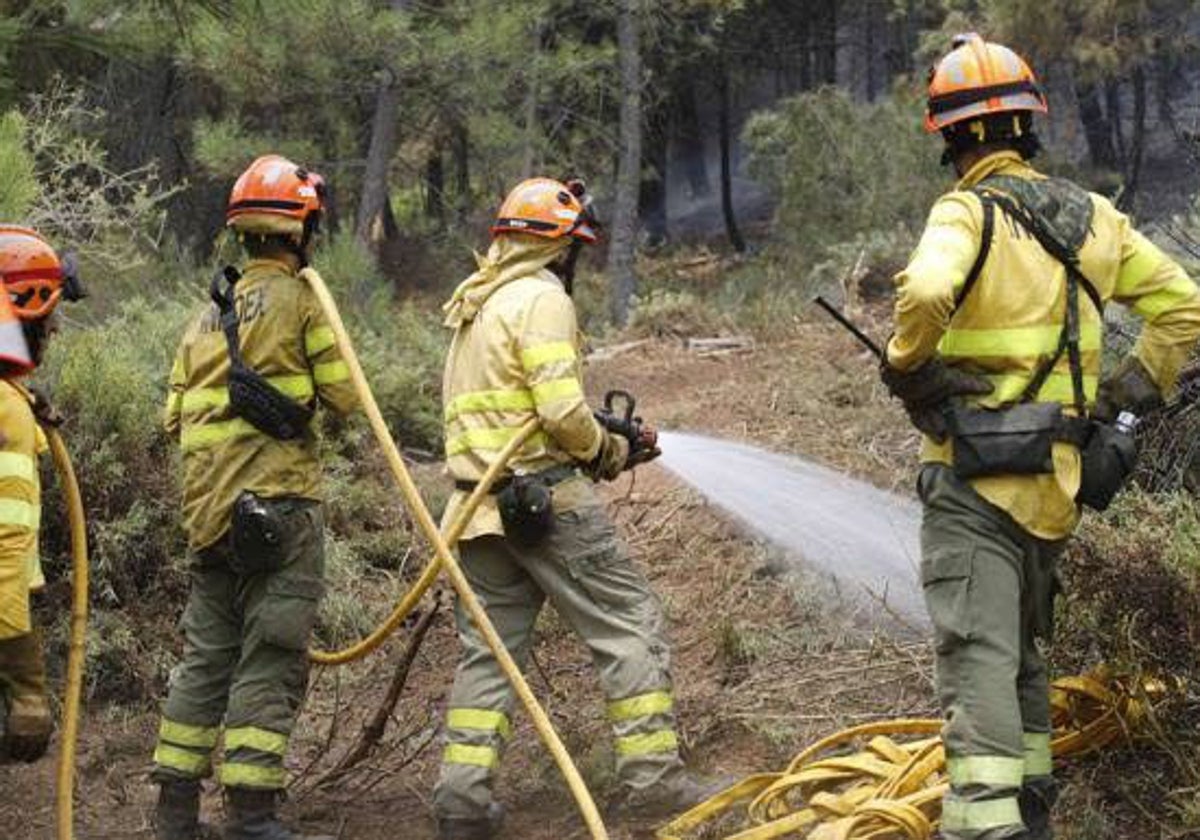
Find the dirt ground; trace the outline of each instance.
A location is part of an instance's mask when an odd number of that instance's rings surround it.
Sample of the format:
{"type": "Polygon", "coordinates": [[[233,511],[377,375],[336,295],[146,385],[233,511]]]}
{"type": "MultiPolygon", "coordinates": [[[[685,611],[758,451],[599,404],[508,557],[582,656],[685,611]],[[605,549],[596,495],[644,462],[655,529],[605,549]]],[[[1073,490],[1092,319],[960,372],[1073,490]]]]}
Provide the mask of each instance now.
{"type": "MultiPolygon", "coordinates": [[[[779,561],[770,548],[743,534],[659,467],[650,466],[609,486],[606,493],[622,533],[664,602],[670,624],[682,741],[687,761],[702,772],[739,775],[779,767],[811,740],[846,725],[891,715],[920,716],[934,713],[929,655],[923,644],[899,643],[860,617],[849,623],[817,583],[779,561]]],[[[641,414],[666,427],[709,432],[809,455],[890,488],[908,485],[916,440],[898,410],[879,398],[873,364],[856,346],[824,325],[798,324],[795,335],[748,353],[702,358],[669,341],[653,343],[590,367],[589,386],[596,395],[619,385],[641,396],[641,414]]],[[[289,814],[300,826],[355,840],[425,840],[432,837],[430,794],[438,766],[440,723],[457,655],[449,609],[443,606],[422,647],[384,737],[367,759],[346,771],[334,771],[382,700],[409,634],[402,632],[379,653],[348,669],[316,670],[292,752],[289,814]]],[[[147,840],[154,790],[147,780],[156,723],[154,711],[112,708],[88,709],[79,765],[77,836],[83,840],[147,840]]],[[[549,609],[541,620],[529,679],[601,803],[612,788],[612,756],[599,692],[585,651],[549,609]]],[[[508,809],[505,837],[554,840],[587,836],[553,764],[524,716],[518,712],[515,736],[506,754],[497,794],[508,809]]],[[[53,836],[52,759],[30,767],[0,767],[0,839],[42,840],[53,836]]],[[[650,825],[609,825],[614,840],[652,836],[650,825]]],[[[205,800],[206,815],[219,820],[220,804],[211,790],[205,800]]]]}

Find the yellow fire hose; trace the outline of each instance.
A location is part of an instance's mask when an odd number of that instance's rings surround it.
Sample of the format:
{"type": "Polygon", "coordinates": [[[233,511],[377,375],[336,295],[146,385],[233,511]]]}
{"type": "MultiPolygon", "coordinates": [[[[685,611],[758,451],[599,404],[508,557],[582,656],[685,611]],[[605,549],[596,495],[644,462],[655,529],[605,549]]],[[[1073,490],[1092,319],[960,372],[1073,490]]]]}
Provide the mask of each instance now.
{"type": "MultiPolygon", "coordinates": [[[[566,749],[482,607],[451,551],[448,539],[441,534],[405,465],[369,387],[332,296],[318,272],[308,267],[300,273],[314,292],[333,331],[338,349],[349,370],[352,381],[375,436],[383,450],[387,463],[418,526],[434,550],[435,557],[416,586],[429,577],[429,584],[439,571],[445,571],[458,595],[460,602],[483,637],[531,718],[540,737],[547,747],[568,784],[593,840],[607,840],[608,836],[593,799],[566,749]]],[[[473,497],[476,506],[483,497],[487,487],[476,487],[473,497]]],[[[464,527],[466,522],[461,515],[454,525],[464,527]]],[[[403,602],[386,623],[392,623],[403,602]]]]}
{"type": "MultiPolygon", "coordinates": [[[[417,605],[436,579],[440,570],[440,559],[436,555],[423,571],[420,577],[404,595],[392,612],[373,632],[357,643],[341,651],[331,652],[310,650],[309,659],[316,664],[336,666],[348,663],[364,657],[379,647],[401,624],[417,605]]],[[[451,549],[455,546],[479,505],[504,470],[511,457],[536,433],[540,424],[535,418],[522,426],[515,437],[504,447],[458,512],[445,534],[445,541],[451,549]]]]}
{"type": "Polygon", "coordinates": [[[88,608],[88,556],[85,515],[80,490],[68,451],[58,431],[49,427],[45,429],[57,474],[67,503],[72,553],[72,598],[69,647],[60,750],[57,768],[56,803],[57,840],[72,840],[75,769],[79,718],[85,657],[86,627],[88,608]]]}
{"type": "MultiPolygon", "coordinates": [[[[657,840],[681,840],[694,836],[713,837],[712,824],[744,803],[748,827],[725,836],[724,840],[768,840],[790,834],[811,840],[930,839],[940,824],[942,798],[949,786],[944,751],[939,733],[944,722],[930,718],[872,723],[847,729],[819,741],[796,756],[783,772],[752,775],[658,829],[657,840]],[[867,748],[855,754],[829,753],[866,738],[867,748]]],[[[1161,681],[1120,678],[1100,669],[1090,674],[1056,681],[1050,694],[1054,732],[1050,750],[1057,760],[1108,747],[1137,734],[1152,711],[1152,705],[1167,696],[1168,688],[1161,681]]]]}

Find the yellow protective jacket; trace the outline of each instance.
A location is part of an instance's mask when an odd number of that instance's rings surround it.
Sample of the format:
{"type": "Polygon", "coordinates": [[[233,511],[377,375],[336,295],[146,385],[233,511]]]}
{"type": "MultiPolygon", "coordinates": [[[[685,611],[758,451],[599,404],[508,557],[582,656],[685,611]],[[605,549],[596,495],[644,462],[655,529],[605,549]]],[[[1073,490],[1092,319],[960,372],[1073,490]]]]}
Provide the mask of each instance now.
{"type": "MultiPolygon", "coordinates": [[[[229,526],[233,501],[244,490],[269,498],[287,496],[320,499],[320,474],[317,440],[314,428],[296,440],[274,440],[231,412],[227,387],[230,360],[215,303],[198,315],[186,331],[172,367],[164,422],[168,432],[179,437],[183,455],[182,508],[190,545],[195,551],[210,546],[224,535],[229,526]]],[[[236,286],[236,306],[240,317],[239,342],[245,363],[295,400],[311,403],[314,399],[338,413],[348,413],[357,403],[346,366],[336,348],[333,335],[310,288],[285,263],[267,260],[250,260],[236,286]]]]}
{"type": "MultiPolygon", "coordinates": [[[[989,408],[1018,400],[1039,364],[1056,349],[1066,308],[1066,274],[1062,265],[997,208],[990,252],[975,285],[956,312],[955,299],[980,251],[983,220],[982,202],[970,188],[995,174],[1033,180],[1044,178],[1012,151],[992,154],[975,165],[952,191],[935,203],[921,239],[907,267],[896,278],[895,332],[887,351],[890,364],[901,370],[914,370],[937,353],[949,364],[988,377],[996,387],[993,394],[971,401],[989,408]]],[[[1090,194],[1094,210],[1090,230],[1079,251],[1080,267],[1104,300],[1124,303],[1145,320],[1134,352],[1165,394],[1172,388],[1180,368],[1200,334],[1200,297],[1192,280],[1103,197],[1090,194]]],[[[1030,476],[991,476],[971,481],[977,493],[1007,512],[1033,536],[1059,540],[1072,532],[1080,516],[1075,501],[1080,479],[1080,454],[1075,446],[1060,442],[1053,448],[1054,474],[1030,476]]],[[[1080,298],[1082,363],[1089,406],[1094,399],[1100,372],[1103,331],[1101,316],[1081,289],[1080,298]]],[[[1038,401],[1074,402],[1066,353],[1038,394],[1038,401]]],[[[925,439],[922,461],[953,462],[952,444],[925,439]]]]}
{"type": "Polygon", "coordinates": [[[38,538],[41,515],[40,486],[37,457],[48,449],[45,436],[33,416],[31,395],[20,386],[8,380],[0,380],[0,640],[26,635],[31,630],[29,592],[45,586],[39,560],[38,538]]]}
{"type": "MultiPolygon", "coordinates": [[[[447,306],[447,325],[455,330],[444,371],[443,390],[446,456],[449,473],[458,481],[478,481],[519,427],[536,416],[542,428],[511,462],[512,472],[537,472],[556,465],[591,462],[600,450],[604,434],[585,401],[581,376],[581,347],[574,304],[558,278],[545,267],[564,249],[566,242],[508,233],[495,239],[487,256],[480,259],[480,269],[460,286],[447,306]]],[[[478,509],[462,539],[504,532],[493,496],[478,509]]],[[[588,480],[569,480],[555,489],[556,508],[560,511],[585,502],[594,493],[588,480]]],[[[457,490],[446,510],[445,521],[450,521],[468,494],[457,490]]]]}

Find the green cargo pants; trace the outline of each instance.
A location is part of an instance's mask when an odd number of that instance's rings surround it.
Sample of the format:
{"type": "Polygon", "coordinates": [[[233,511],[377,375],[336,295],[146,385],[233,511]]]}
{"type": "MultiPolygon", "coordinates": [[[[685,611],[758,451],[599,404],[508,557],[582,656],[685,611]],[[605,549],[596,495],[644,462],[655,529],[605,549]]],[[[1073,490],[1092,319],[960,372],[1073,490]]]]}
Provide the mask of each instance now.
{"type": "Polygon", "coordinates": [[[261,571],[262,559],[236,556],[229,537],[193,556],[192,586],[182,620],[185,645],[182,660],[173,670],[161,721],[153,776],[159,780],[200,778],[211,774],[211,756],[224,726],[224,758],[218,778],[224,786],[279,790],[285,786],[284,756],[306,686],[309,671],[307,649],[324,587],[323,513],[319,504],[307,500],[283,499],[265,502],[276,509],[285,524],[281,563],[276,558],[271,571],[261,571]]]}
{"type": "MultiPolygon", "coordinates": [[[[608,701],[607,712],[613,729],[618,777],[631,790],[640,791],[671,780],[682,768],[678,748],[664,619],[659,601],[617,537],[613,524],[601,506],[594,502],[582,508],[556,513],[554,530],[538,546],[526,549],[498,536],[479,537],[461,544],[462,567],[503,641],[521,668],[527,659],[538,614],[547,598],[589,648],[608,701]]],[[[459,604],[457,618],[462,653],[449,702],[443,762],[433,801],[438,817],[471,820],[484,818],[492,798],[492,781],[505,741],[510,737],[513,691],[483,640],[459,604]]]]}
{"type": "Polygon", "coordinates": [[[1049,671],[1034,639],[1049,641],[1053,630],[1053,600],[1057,590],[1056,563],[1065,542],[1048,542],[1029,535],[1001,510],[989,504],[947,466],[932,463],[922,468],[918,488],[924,507],[921,574],[927,608],[935,629],[938,689],[946,722],[944,733],[950,789],[943,802],[942,835],[949,840],[996,840],[1015,837],[1050,840],[1049,813],[1056,796],[1050,753],[1049,671]]]}

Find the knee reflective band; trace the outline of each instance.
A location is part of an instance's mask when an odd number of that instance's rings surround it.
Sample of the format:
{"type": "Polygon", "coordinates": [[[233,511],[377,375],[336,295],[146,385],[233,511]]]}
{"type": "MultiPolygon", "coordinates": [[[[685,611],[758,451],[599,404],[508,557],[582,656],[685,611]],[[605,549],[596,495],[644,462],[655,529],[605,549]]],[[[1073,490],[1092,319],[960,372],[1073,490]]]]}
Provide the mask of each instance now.
{"type": "Polygon", "coordinates": [[[470,708],[451,708],[447,714],[447,725],[449,729],[485,731],[498,733],[502,739],[507,740],[511,737],[511,725],[507,715],[501,712],[491,710],[470,708]]]}
{"type": "Polygon", "coordinates": [[[255,727],[230,728],[226,733],[224,743],[225,750],[227,754],[235,750],[244,748],[281,757],[285,755],[289,739],[287,735],[255,727]]]}
{"type": "Polygon", "coordinates": [[[624,757],[633,757],[651,754],[673,752],[678,749],[678,739],[676,733],[672,730],[660,730],[654,732],[633,735],[617,738],[615,744],[617,755],[624,757]]]}
{"type": "Polygon", "coordinates": [[[75,762],[85,660],[86,626],[88,610],[88,554],[85,517],[82,497],[68,451],[57,429],[49,427],[44,429],[67,506],[72,554],[72,590],[69,645],[60,750],[56,776],[56,840],[73,840],[73,800],[75,780],[75,762]]]}
{"type": "Polygon", "coordinates": [[[1016,796],[999,799],[975,801],[964,801],[948,793],[943,802],[942,819],[941,824],[943,832],[964,831],[975,832],[1008,826],[1022,826],[1019,804],[1016,796]]]}
{"type": "Polygon", "coordinates": [[[609,702],[607,708],[608,718],[614,722],[625,721],[641,717],[648,717],[658,714],[664,714],[673,711],[673,697],[670,691],[661,690],[609,702]]]}
{"type": "Polygon", "coordinates": [[[947,773],[952,787],[964,787],[974,785],[1004,788],[1019,788],[1025,773],[1025,759],[1002,756],[985,756],[978,755],[956,757],[947,759],[947,773]]]}
{"type": "Polygon", "coordinates": [[[496,749],[491,747],[465,744],[448,744],[444,750],[443,759],[445,763],[476,766],[492,770],[499,762],[499,755],[496,749]]]}
{"type": "Polygon", "coordinates": [[[235,727],[226,731],[224,741],[225,759],[220,768],[219,776],[222,786],[267,789],[282,789],[287,781],[283,763],[289,740],[288,735],[256,727],[235,727]]]}
{"type": "Polygon", "coordinates": [[[198,779],[208,775],[211,769],[211,755],[207,752],[201,753],[160,741],[155,750],[154,759],[157,766],[188,778],[198,779]]]}
{"type": "Polygon", "coordinates": [[[219,727],[203,727],[180,723],[164,718],[160,721],[159,736],[160,742],[164,741],[176,745],[188,747],[202,748],[210,750],[215,747],[219,738],[219,727]]]}
{"type": "Polygon", "coordinates": [[[219,774],[219,781],[223,787],[232,787],[275,790],[282,790],[286,784],[286,774],[283,766],[266,766],[226,761],[221,766],[219,774]]]}
{"type": "Polygon", "coordinates": [[[1023,777],[1029,777],[1048,776],[1052,774],[1053,768],[1051,749],[1051,739],[1049,733],[1040,733],[1024,732],[1023,737],[1024,746],[1023,777]]]}
{"type": "Polygon", "coordinates": [[[189,725],[164,718],[160,723],[158,743],[154,755],[154,761],[159,767],[185,777],[199,779],[211,773],[211,753],[219,740],[219,729],[215,727],[205,727],[189,725]]]}
{"type": "Polygon", "coordinates": [[[501,455],[471,496],[445,536],[440,532],[409,473],[367,383],[336,306],[324,282],[315,270],[306,267],[300,273],[315,295],[328,322],[374,434],[382,449],[389,468],[420,530],[434,550],[435,558],[383,625],[367,639],[350,650],[336,654],[312,655],[314,661],[332,664],[351,660],[376,647],[402,622],[403,618],[416,604],[441,571],[445,572],[458,595],[460,603],[478,629],[532,720],[534,726],[566,780],[590,834],[594,840],[607,840],[608,835],[592,797],[566,749],[495,629],[452,553],[450,546],[455,543],[506,462],[525,440],[537,433],[539,425],[536,418],[530,420],[501,451],[501,455]]]}

